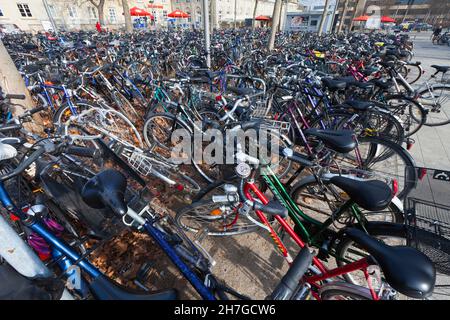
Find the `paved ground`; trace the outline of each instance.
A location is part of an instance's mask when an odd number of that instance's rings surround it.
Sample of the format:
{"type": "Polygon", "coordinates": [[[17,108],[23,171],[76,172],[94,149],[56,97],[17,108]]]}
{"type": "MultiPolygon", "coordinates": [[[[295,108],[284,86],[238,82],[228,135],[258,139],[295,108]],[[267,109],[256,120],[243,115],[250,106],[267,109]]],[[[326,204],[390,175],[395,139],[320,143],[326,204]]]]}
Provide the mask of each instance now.
{"type": "MultiPolygon", "coordinates": [[[[437,127],[423,127],[418,134],[413,137],[416,141],[411,153],[416,161],[417,165],[432,168],[443,169],[450,170],[450,125],[437,127]]],[[[433,45],[430,39],[431,33],[428,32],[414,33],[410,35],[415,39],[415,55],[412,61],[421,61],[426,72],[422,77],[424,80],[429,78],[430,74],[435,70],[429,66],[434,64],[439,65],[450,65],[450,47],[447,46],[433,45]]],[[[416,87],[421,86],[419,83],[416,87]]]]}

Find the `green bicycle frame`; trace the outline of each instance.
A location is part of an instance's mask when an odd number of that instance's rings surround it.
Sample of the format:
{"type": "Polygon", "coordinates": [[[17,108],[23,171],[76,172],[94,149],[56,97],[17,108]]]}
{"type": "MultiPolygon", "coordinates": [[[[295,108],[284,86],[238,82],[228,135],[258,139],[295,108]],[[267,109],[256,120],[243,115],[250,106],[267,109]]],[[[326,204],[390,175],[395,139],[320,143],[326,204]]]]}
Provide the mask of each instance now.
{"type": "Polygon", "coordinates": [[[351,200],[349,200],[328,218],[325,222],[321,222],[305,214],[294,201],[279,178],[275,174],[269,166],[260,171],[263,178],[275,196],[288,210],[289,216],[293,221],[295,225],[295,231],[304,241],[311,245],[318,247],[322,245],[320,237],[339,217],[349,210],[366,232],[364,226],[367,221],[357,205],[351,200]],[[305,221],[319,230],[313,234],[309,231],[305,225],[305,221]]]}

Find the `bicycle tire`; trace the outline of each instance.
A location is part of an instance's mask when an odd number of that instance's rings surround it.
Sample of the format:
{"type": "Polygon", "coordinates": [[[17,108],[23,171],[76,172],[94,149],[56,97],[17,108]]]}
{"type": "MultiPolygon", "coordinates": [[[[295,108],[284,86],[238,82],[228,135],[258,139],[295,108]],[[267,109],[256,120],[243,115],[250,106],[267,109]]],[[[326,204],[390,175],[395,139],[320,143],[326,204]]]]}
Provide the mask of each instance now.
{"type": "Polygon", "coordinates": [[[427,120],[425,124],[427,126],[440,126],[445,125],[450,123],[450,101],[449,103],[450,95],[450,86],[442,85],[436,85],[422,90],[417,93],[419,97],[419,102],[425,107],[430,106],[431,102],[431,107],[428,111],[427,120]],[[446,91],[447,100],[446,101],[448,106],[447,107],[448,111],[444,113],[446,113],[446,119],[441,121],[435,122],[431,120],[434,119],[434,115],[440,113],[442,108],[441,103],[437,103],[440,105],[436,106],[434,102],[431,101],[431,97],[426,96],[433,93],[438,90],[442,90],[438,97],[434,98],[438,99],[442,97],[442,91],[446,91]]]}
{"type": "Polygon", "coordinates": [[[210,231],[211,226],[213,222],[217,222],[221,218],[229,218],[233,221],[236,217],[231,215],[219,217],[218,215],[214,216],[213,217],[212,212],[215,212],[219,206],[223,206],[223,203],[215,203],[211,200],[206,201],[200,201],[192,204],[179,210],[176,215],[175,220],[178,226],[184,230],[197,233],[201,231],[198,227],[194,227],[186,225],[182,220],[188,216],[194,217],[199,215],[193,210],[203,209],[207,211],[211,217],[203,217],[202,220],[198,220],[202,226],[202,230],[206,231],[207,235],[219,237],[224,236],[228,236],[239,235],[256,231],[259,227],[251,223],[250,225],[236,230],[222,230],[210,231]]]}
{"type": "Polygon", "coordinates": [[[403,121],[400,122],[407,124],[406,127],[404,125],[405,133],[405,137],[409,137],[413,135],[419,131],[426,122],[427,118],[427,112],[422,105],[412,98],[402,95],[389,95],[384,98],[384,102],[392,111],[394,115],[398,117],[403,121]],[[388,102],[394,100],[400,100],[407,101],[408,105],[406,110],[406,106],[398,106],[394,107],[388,102]],[[411,127],[415,123],[416,125],[412,130],[411,127]],[[414,123],[410,121],[409,117],[413,119],[414,123]],[[407,116],[405,111],[407,111],[407,116]]]}
{"type": "Polygon", "coordinates": [[[373,300],[369,289],[359,286],[343,282],[334,282],[323,285],[320,290],[319,293],[321,300],[334,300],[338,297],[347,297],[353,300],[373,300]]]}
{"type": "Polygon", "coordinates": [[[366,136],[358,138],[358,144],[354,151],[345,155],[340,155],[333,160],[336,161],[343,161],[340,163],[347,167],[350,166],[364,170],[377,172],[381,175],[396,179],[398,183],[398,192],[397,197],[403,199],[415,185],[418,179],[416,171],[407,169],[415,166],[415,162],[409,152],[401,146],[387,139],[379,137],[366,136]],[[398,171],[391,172],[396,169],[398,171]],[[361,160],[355,160],[359,158],[361,160]]]}

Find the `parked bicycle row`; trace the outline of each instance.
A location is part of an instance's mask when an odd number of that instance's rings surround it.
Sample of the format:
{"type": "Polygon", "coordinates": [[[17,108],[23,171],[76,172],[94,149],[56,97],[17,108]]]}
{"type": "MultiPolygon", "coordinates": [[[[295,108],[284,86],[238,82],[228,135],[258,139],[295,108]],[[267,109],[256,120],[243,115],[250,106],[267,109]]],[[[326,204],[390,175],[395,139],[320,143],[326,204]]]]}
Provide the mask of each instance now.
{"type": "MultiPolygon", "coordinates": [[[[144,249],[150,256],[162,251],[202,299],[251,299],[226,285],[226,274],[214,275],[215,259],[202,244],[207,239],[252,233],[269,234],[275,249],[290,267],[267,299],[366,299],[429,298],[436,289],[436,273],[449,274],[449,229],[446,220],[439,221],[439,232],[416,222],[420,214],[403,208],[425,176],[407,150],[414,147],[413,137],[423,127],[449,124],[449,87],[441,82],[450,66],[434,66],[436,72],[421,85],[423,72],[420,62],[413,62],[413,44],[407,37],[380,34],[316,35],[305,33],[279,34],[274,52],[263,49],[269,35],[263,30],[253,32],[229,30],[212,35],[212,67],[208,69],[200,33],[186,31],[170,34],[166,32],[136,33],[132,35],[79,33],[6,36],[3,40],[34,99],[35,107],[18,116],[11,101],[22,97],[2,94],[0,199],[3,205],[0,223],[2,237],[0,255],[6,261],[0,265],[15,283],[29,283],[39,297],[59,298],[68,294],[78,299],[175,299],[180,295],[174,288],[154,293],[142,280],[149,271],[140,267],[140,275],[120,286],[120,275],[102,270],[93,257],[100,251],[112,251],[113,239],[124,232],[149,235],[157,248],[144,249]],[[433,254],[418,245],[426,240],[433,254]],[[164,207],[155,208],[153,199],[158,198],[164,207]],[[8,244],[21,249],[11,253],[8,244]],[[296,250],[286,244],[288,240],[296,244],[296,250]],[[46,280],[30,280],[37,275],[46,280]]],[[[9,294],[27,298],[31,291],[15,292],[9,294]]],[[[105,263],[112,267],[118,262],[109,257],[105,263]]],[[[132,255],[127,263],[136,270],[132,255]]]]}

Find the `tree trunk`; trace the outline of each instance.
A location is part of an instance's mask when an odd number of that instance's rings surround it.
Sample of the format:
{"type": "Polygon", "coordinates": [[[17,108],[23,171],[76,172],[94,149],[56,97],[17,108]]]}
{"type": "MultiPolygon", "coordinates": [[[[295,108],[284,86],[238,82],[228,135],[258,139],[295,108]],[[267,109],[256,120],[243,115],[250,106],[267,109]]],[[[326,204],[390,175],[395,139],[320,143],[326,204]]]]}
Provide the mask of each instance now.
{"type": "MultiPolygon", "coordinates": [[[[16,117],[24,113],[25,110],[34,108],[34,102],[29,91],[26,87],[25,83],[4,45],[0,39],[0,86],[4,93],[15,94],[25,94],[25,100],[19,100],[11,99],[11,102],[15,105],[12,111],[13,116],[16,117]]],[[[26,123],[25,128],[36,133],[42,132],[42,120],[38,114],[33,117],[37,122],[26,123]]]]}
{"type": "Polygon", "coordinates": [[[12,102],[17,104],[27,106],[25,107],[18,106],[14,111],[14,116],[20,115],[28,108],[33,108],[33,101],[27,88],[26,87],[22,77],[18,71],[16,67],[4,45],[0,39],[0,61],[3,61],[0,64],[0,85],[4,93],[15,94],[24,94],[27,98],[24,100],[12,100],[12,102]]]}
{"type": "Polygon", "coordinates": [[[268,48],[271,52],[274,48],[275,44],[275,40],[279,22],[279,13],[281,9],[282,0],[276,0],[274,7],[272,18],[273,23],[272,26],[270,39],[268,48]]]}
{"type": "Polygon", "coordinates": [[[285,0],[282,0],[281,3],[281,7],[279,11],[279,20],[277,30],[279,33],[281,30],[282,18],[282,14],[285,3],[285,0]]]}
{"type": "Polygon", "coordinates": [[[130,10],[128,2],[128,0],[122,0],[122,5],[124,13],[125,23],[125,28],[126,32],[132,32],[133,30],[133,26],[132,26],[130,10]]]}
{"type": "Polygon", "coordinates": [[[256,22],[255,18],[256,18],[257,9],[259,1],[260,0],[255,0],[255,3],[253,13],[252,27],[253,31],[256,27],[256,22]]]}
{"type": "Polygon", "coordinates": [[[327,20],[328,10],[329,0],[326,0],[325,2],[323,14],[320,23],[318,31],[318,35],[320,35],[322,34],[324,25],[326,20],[327,20]]]}
{"type": "Polygon", "coordinates": [[[98,4],[96,4],[92,1],[90,1],[97,9],[98,12],[99,22],[102,27],[105,27],[106,23],[105,24],[104,11],[105,0],[99,0],[98,4]]]}
{"type": "Polygon", "coordinates": [[[366,0],[357,0],[357,2],[355,6],[355,10],[351,21],[350,28],[350,32],[353,27],[354,23],[354,19],[358,16],[363,14],[364,13],[365,3],[366,5],[366,0]]]}
{"type": "Polygon", "coordinates": [[[339,24],[338,33],[341,33],[345,23],[345,18],[348,11],[347,6],[348,8],[348,1],[350,0],[345,0],[343,5],[342,16],[340,17],[339,24]]]}

